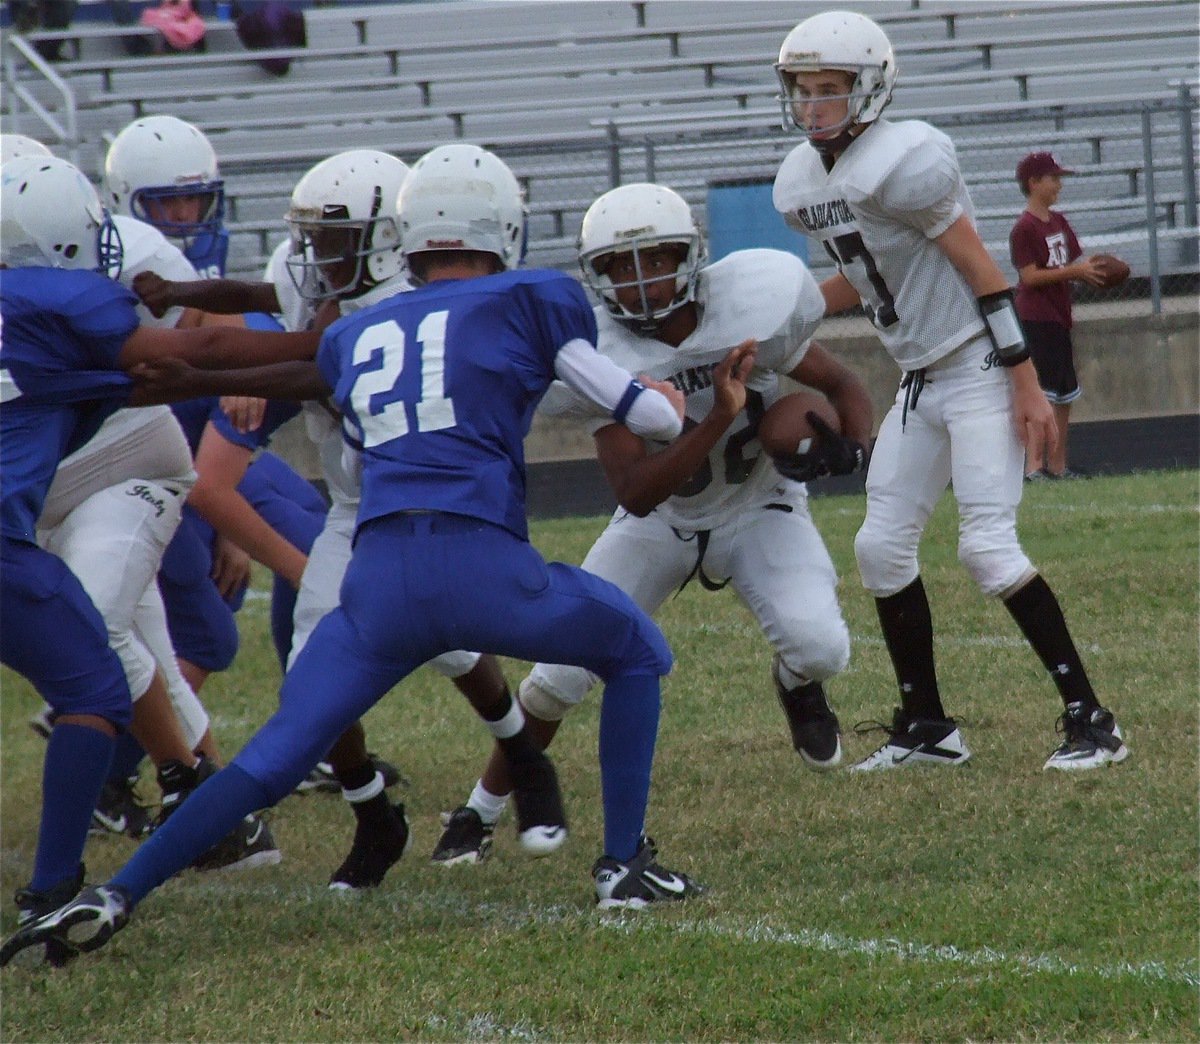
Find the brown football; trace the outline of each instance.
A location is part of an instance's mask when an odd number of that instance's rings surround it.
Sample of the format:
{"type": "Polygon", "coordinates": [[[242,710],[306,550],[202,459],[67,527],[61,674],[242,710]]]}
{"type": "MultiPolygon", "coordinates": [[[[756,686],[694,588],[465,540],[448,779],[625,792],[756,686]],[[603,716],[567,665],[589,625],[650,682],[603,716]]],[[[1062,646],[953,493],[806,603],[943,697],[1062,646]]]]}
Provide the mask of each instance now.
{"type": "Polygon", "coordinates": [[[808,445],[802,445],[803,440],[811,439],[815,433],[806,416],[808,412],[813,411],[834,430],[840,433],[840,423],[836,411],[827,398],[813,391],[801,390],[781,397],[765,413],[759,422],[758,437],[764,451],[773,456],[783,456],[807,451],[808,445]]]}
{"type": "Polygon", "coordinates": [[[1122,260],[1111,254],[1099,254],[1093,256],[1090,260],[1100,263],[1104,280],[1102,288],[1113,288],[1124,282],[1130,276],[1130,266],[1122,260]]]}

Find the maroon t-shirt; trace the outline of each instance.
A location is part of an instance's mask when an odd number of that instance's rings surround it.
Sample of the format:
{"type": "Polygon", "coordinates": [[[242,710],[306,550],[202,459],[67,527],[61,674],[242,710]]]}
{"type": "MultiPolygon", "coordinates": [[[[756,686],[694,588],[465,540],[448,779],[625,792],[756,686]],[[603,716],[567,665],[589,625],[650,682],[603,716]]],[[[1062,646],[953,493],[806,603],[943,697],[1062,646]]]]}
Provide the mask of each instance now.
{"type": "MultiPolygon", "coordinates": [[[[1049,220],[1044,222],[1030,212],[1024,211],[1010,233],[1010,254],[1013,266],[1018,270],[1031,264],[1043,269],[1064,267],[1080,257],[1082,250],[1073,230],[1064,215],[1051,210],[1049,220]]],[[[1071,286],[1069,279],[1064,281],[1033,288],[1019,282],[1015,296],[1017,313],[1021,320],[1058,323],[1068,329],[1072,327],[1071,286]]]]}

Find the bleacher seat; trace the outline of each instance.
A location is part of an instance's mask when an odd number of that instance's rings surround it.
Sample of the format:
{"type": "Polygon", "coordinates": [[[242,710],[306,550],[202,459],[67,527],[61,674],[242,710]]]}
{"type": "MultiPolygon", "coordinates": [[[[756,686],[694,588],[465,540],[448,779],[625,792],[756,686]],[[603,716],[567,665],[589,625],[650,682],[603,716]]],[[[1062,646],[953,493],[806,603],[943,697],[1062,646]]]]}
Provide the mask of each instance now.
{"type": "MultiPolygon", "coordinates": [[[[73,26],[68,56],[54,67],[72,91],[79,142],[57,142],[33,121],[12,89],[17,84],[53,116],[64,116],[62,91],[10,51],[3,110],[19,131],[49,139],[97,177],[108,140],[137,113],[171,112],[203,126],[218,150],[230,197],[233,270],[257,273],[273,228],[280,232],[292,183],[311,164],[342,147],[382,147],[410,161],[433,145],[459,136],[493,147],[511,163],[529,192],[534,263],[574,267],[574,233],[589,201],[617,181],[654,177],[676,186],[702,213],[713,175],[768,179],[799,137],[782,130],[772,62],[783,35],[799,20],[828,6],[818,0],[752,6],[727,0],[573,0],[554,4],[552,19],[544,2],[450,0],[439,2],[340,4],[306,10],[309,47],[295,52],[290,73],[279,80],[264,72],[224,23],[211,23],[208,54],[139,59],[126,56],[112,27],[73,26]]],[[[901,75],[889,117],[909,113],[943,124],[955,137],[987,242],[1001,242],[1021,203],[1010,173],[1023,151],[1045,144],[1082,172],[1063,199],[1077,226],[1092,235],[1125,235],[1147,205],[1139,101],[1173,97],[1178,79],[1196,85],[1196,9],[1192,0],[1056,0],[1016,5],[986,0],[876,0],[869,10],[894,39],[901,75]],[[1104,99],[1120,96],[1119,116],[1089,116],[1104,99]]],[[[1180,150],[1179,115],[1162,110],[1150,132],[1158,175],[1156,210],[1165,229],[1181,222],[1189,171],[1180,150]]]]}

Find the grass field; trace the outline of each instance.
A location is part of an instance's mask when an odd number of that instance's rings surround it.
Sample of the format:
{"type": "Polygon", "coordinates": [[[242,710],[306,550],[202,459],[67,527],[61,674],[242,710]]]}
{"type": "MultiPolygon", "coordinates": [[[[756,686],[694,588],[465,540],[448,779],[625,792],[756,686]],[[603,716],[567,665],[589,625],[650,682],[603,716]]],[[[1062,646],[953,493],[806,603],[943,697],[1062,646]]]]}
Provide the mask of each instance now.
{"type": "MultiPolygon", "coordinates": [[[[1132,754],[1124,765],[1076,777],[1042,772],[1061,703],[1003,607],[979,597],[955,559],[955,518],[950,500],[942,502],[924,544],[924,577],[933,605],[943,692],[975,755],[966,767],[865,775],[808,773],[791,750],[769,678],[769,648],[734,596],[690,586],[660,614],[679,661],[666,690],[649,824],[668,866],[688,871],[710,888],[704,897],[676,908],[612,917],[594,912],[589,871],[601,839],[594,698],[565,725],[554,748],[573,825],[570,843],[551,860],[524,859],[506,821],[490,861],[477,868],[438,869],[428,863],[441,811],[462,803],[487,746],[466,705],[441,678],[423,671],[382,702],[367,719],[372,746],[402,765],[417,844],[374,895],[332,897],[323,886],[349,844],[353,820],[338,797],[289,797],[271,816],[285,859],[279,867],[221,876],[188,873],[149,898],[110,946],[65,970],[5,969],[0,1034],[3,1041],[728,1040],[1200,1041],[1200,907],[1197,878],[1197,473],[1179,472],[1030,486],[1021,511],[1024,543],[1061,598],[1102,700],[1116,711],[1132,754]]],[[[880,735],[853,735],[854,722],[890,716],[895,687],[870,600],[858,585],[851,544],[864,507],[859,496],[815,499],[814,512],[843,578],[843,603],[855,645],[850,669],[829,687],[853,760],[870,752],[880,735]]],[[[42,744],[24,724],[36,701],[22,680],[3,675],[2,882],[5,896],[27,880],[32,860],[42,744]]],[[[268,647],[265,601],[253,601],[242,614],[243,649],[234,668],[204,692],[226,753],[232,753],[273,706],[279,674],[268,647]]],[[[532,537],[547,556],[579,562],[604,518],[535,523],[532,537]]],[[[132,841],[100,837],[88,845],[89,877],[101,880],[132,852],[132,841]]],[[[6,902],[2,927],[13,930],[13,907],[6,902]]],[[[523,665],[505,665],[515,685],[523,665]]]]}

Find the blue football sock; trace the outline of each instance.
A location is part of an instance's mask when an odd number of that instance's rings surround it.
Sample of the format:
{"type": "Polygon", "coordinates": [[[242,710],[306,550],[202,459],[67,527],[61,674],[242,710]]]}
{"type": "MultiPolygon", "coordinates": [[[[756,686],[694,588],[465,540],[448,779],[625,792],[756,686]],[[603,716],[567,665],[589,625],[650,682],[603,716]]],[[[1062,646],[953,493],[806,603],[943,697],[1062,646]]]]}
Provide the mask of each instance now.
{"type": "Polygon", "coordinates": [[[176,812],[142,844],[134,855],[109,882],[126,890],[134,904],[169,878],[188,867],[200,856],[236,828],[244,816],[270,804],[266,788],[241,768],[230,766],[219,771],[188,796],[176,812]]]}
{"type": "Polygon", "coordinates": [[[599,752],[604,813],[605,854],[626,863],[635,855],[643,832],[660,709],[660,680],[655,674],[614,677],[606,684],[600,713],[599,752]]]}
{"type": "Polygon", "coordinates": [[[97,729],[85,725],[57,723],[50,734],[44,761],[42,811],[31,889],[37,891],[46,891],[77,874],[93,812],[109,770],[115,742],[114,738],[97,729]]]}
{"type": "Polygon", "coordinates": [[[123,781],[137,774],[140,764],[146,753],[138,741],[129,731],[119,735],[116,740],[111,767],[108,776],[109,781],[123,781]]]}

